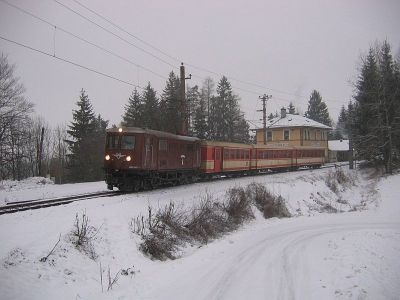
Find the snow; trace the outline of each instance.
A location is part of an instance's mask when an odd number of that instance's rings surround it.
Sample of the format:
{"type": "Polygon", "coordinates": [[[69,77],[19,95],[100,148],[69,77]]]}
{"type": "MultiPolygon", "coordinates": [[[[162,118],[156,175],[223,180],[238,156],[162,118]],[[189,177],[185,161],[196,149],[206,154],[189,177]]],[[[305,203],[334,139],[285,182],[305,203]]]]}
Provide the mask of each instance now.
{"type": "Polygon", "coordinates": [[[283,118],[280,116],[267,121],[267,128],[276,128],[297,127],[311,127],[325,129],[331,129],[331,127],[325,125],[300,115],[289,114],[285,114],[287,115],[283,118]]]}
{"type": "Polygon", "coordinates": [[[349,140],[329,140],[328,143],[328,149],[331,151],[349,151],[349,140]]]}
{"type": "Polygon", "coordinates": [[[6,203],[27,200],[38,200],[66,196],[103,191],[107,191],[104,181],[98,182],[56,185],[49,179],[41,177],[33,177],[20,181],[14,181],[8,180],[0,181],[0,205],[5,205],[6,203]]]}
{"type": "MultiPolygon", "coordinates": [[[[0,299],[228,299],[397,299],[400,292],[400,232],[398,190],[400,174],[378,180],[369,173],[346,170],[356,185],[346,184],[334,192],[326,186],[326,176],[332,169],[315,170],[221,180],[133,194],[75,202],[67,205],[0,216],[0,299]],[[148,205],[155,207],[164,205],[172,201],[188,208],[207,192],[220,199],[227,189],[234,186],[245,186],[253,181],[262,183],[270,190],[283,196],[295,217],[287,219],[265,219],[258,212],[255,219],[236,231],[201,247],[189,247],[183,250],[181,258],[164,262],[153,261],[138,251],[139,237],[131,233],[130,221],[139,214],[146,214],[148,205]],[[89,216],[90,224],[100,229],[93,243],[98,257],[95,261],[74,247],[69,238],[76,214],[84,211],[89,216]],[[121,275],[111,291],[107,291],[105,271],[103,275],[103,293],[100,281],[100,262],[104,271],[109,267],[112,277],[120,270],[130,268],[127,276],[121,275]],[[46,262],[39,262],[40,258],[47,255],[61,234],[61,242],[46,262]],[[330,213],[326,207],[332,207],[344,213],[330,213]]],[[[74,194],[104,189],[105,183],[96,183],[59,186],[48,184],[39,187],[20,184],[1,191],[1,197],[9,199],[48,195],[74,194]]]]}

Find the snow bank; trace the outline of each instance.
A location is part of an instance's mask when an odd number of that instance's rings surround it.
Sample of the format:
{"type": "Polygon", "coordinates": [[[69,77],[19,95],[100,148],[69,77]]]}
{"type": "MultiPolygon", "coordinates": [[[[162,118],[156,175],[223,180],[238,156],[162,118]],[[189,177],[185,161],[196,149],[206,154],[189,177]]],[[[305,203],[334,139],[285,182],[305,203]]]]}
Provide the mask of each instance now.
{"type": "MultiPolygon", "coordinates": [[[[400,254],[397,188],[400,184],[400,174],[378,181],[356,171],[347,173],[355,183],[339,185],[334,192],[326,183],[328,169],[317,170],[238,178],[176,187],[148,192],[82,201],[63,206],[0,216],[0,277],[1,299],[218,299],[237,299],[294,298],[298,299],[371,298],[387,297],[394,298],[400,293],[398,284],[400,268],[397,258],[400,254]],[[273,192],[285,198],[290,209],[297,217],[279,220],[275,218],[266,220],[258,213],[256,219],[235,232],[204,246],[188,246],[182,258],[163,262],[151,260],[138,251],[139,237],[133,234],[130,225],[134,217],[147,212],[148,205],[155,207],[163,206],[172,201],[185,207],[192,206],[206,191],[216,198],[222,197],[227,189],[234,186],[245,186],[252,182],[259,182],[273,192]],[[76,214],[87,213],[91,225],[100,230],[92,243],[98,257],[95,261],[74,246],[70,239],[76,214]],[[123,270],[112,290],[107,291],[106,280],[109,266],[111,277],[123,270]],[[61,233],[61,242],[46,262],[40,262],[41,258],[47,255],[56,243],[61,233]],[[333,214],[331,208],[349,213],[333,214]],[[100,275],[100,264],[103,271],[103,292],[100,275]]],[[[21,198],[30,196],[33,191],[41,190],[42,195],[87,192],[106,187],[103,182],[79,185],[46,185],[40,188],[19,190],[21,198]]],[[[10,197],[17,191],[1,190],[2,197],[10,197]]]]}

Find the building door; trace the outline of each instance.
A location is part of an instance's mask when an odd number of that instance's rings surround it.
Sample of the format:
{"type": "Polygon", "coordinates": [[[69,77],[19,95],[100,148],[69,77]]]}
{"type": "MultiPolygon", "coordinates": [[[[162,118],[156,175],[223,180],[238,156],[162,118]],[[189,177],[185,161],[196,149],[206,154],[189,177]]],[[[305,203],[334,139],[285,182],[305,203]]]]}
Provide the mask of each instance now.
{"type": "Polygon", "coordinates": [[[215,147],[214,149],[215,153],[214,158],[214,171],[217,172],[221,172],[222,162],[221,147],[215,147]]]}

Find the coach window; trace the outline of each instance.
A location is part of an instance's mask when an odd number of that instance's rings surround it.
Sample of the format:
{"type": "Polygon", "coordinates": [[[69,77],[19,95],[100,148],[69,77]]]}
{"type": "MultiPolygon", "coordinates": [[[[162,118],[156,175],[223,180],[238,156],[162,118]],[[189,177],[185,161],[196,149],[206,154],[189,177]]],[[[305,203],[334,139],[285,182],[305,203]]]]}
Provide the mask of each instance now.
{"type": "Polygon", "coordinates": [[[168,149],[168,144],[167,140],[159,140],[159,151],[167,151],[168,149]]]}
{"type": "Polygon", "coordinates": [[[229,150],[228,149],[224,149],[224,159],[229,159],[229,150]]]}
{"type": "Polygon", "coordinates": [[[248,159],[250,158],[249,151],[250,150],[245,150],[245,158],[248,159]]]}
{"type": "Polygon", "coordinates": [[[135,138],[136,137],[132,136],[123,135],[121,141],[121,149],[126,149],[131,150],[129,149],[134,149],[135,145],[135,138]]]}
{"type": "Polygon", "coordinates": [[[289,140],[289,130],[284,130],[284,139],[285,141],[289,140]]]}
{"type": "Polygon", "coordinates": [[[267,131],[266,134],[267,141],[272,141],[272,131],[267,131]]]}
{"type": "Polygon", "coordinates": [[[186,147],[188,152],[193,152],[194,148],[194,145],[192,144],[187,144],[187,146],[186,147]]]}
{"type": "Polygon", "coordinates": [[[235,157],[235,150],[231,149],[230,150],[230,159],[234,159],[235,157]]]}

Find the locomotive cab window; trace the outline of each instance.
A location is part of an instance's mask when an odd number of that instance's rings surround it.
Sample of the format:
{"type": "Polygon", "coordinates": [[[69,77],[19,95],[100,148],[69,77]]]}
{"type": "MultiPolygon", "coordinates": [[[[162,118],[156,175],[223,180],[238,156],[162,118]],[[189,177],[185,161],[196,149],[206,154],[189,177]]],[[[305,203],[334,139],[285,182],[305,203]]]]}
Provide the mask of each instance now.
{"type": "Polygon", "coordinates": [[[134,149],[135,145],[135,136],[123,135],[121,139],[121,149],[125,149],[129,150],[134,149]]]}
{"type": "Polygon", "coordinates": [[[108,135],[107,138],[107,148],[110,149],[114,149],[118,148],[118,136],[114,135],[108,135]]]}

